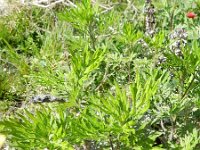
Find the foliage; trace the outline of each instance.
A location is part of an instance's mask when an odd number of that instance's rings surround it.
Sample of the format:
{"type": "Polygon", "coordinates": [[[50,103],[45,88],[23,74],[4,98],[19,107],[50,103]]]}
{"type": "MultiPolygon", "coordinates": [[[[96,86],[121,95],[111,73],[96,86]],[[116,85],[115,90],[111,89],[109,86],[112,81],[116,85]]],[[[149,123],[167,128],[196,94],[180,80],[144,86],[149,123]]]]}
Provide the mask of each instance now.
{"type": "Polygon", "coordinates": [[[67,135],[62,131],[66,132],[68,129],[68,123],[70,123],[68,116],[63,112],[65,111],[56,111],[56,115],[55,117],[55,112],[50,111],[50,108],[45,108],[44,106],[40,106],[42,107],[34,113],[27,111],[29,110],[24,110],[24,113],[17,113],[17,117],[15,118],[10,118],[2,123],[2,125],[6,126],[5,131],[8,135],[9,136],[7,137],[12,139],[10,141],[12,146],[17,148],[20,149],[33,149],[37,147],[39,149],[46,149],[44,148],[53,149],[62,149],[66,148],[70,149],[70,144],[66,141],[66,137],[67,135]]]}
{"type": "MultiPolygon", "coordinates": [[[[146,34],[145,28],[148,23],[145,1],[117,1],[113,0],[105,1],[98,1],[84,0],[82,1],[71,1],[65,5],[59,5],[48,9],[24,6],[17,11],[0,19],[0,62],[1,66],[0,83],[0,99],[17,101],[21,95],[24,99],[21,108],[17,109],[9,116],[2,117],[0,123],[0,132],[8,137],[7,143],[11,148],[22,149],[110,149],[118,149],[127,150],[136,149],[140,150],[144,149],[200,149],[199,131],[200,97],[200,75],[199,17],[188,18],[186,14],[191,11],[198,15],[199,1],[174,1],[164,0],[160,1],[154,0],[152,4],[155,8],[155,34],[151,37],[146,34]],[[49,93],[66,101],[61,103],[57,102],[38,104],[32,104],[29,100],[32,96],[49,93]],[[183,39],[172,37],[177,30],[186,32],[183,39]],[[174,42],[177,49],[172,49],[174,42]]],[[[10,105],[8,101],[4,101],[5,108],[10,105]]]]}

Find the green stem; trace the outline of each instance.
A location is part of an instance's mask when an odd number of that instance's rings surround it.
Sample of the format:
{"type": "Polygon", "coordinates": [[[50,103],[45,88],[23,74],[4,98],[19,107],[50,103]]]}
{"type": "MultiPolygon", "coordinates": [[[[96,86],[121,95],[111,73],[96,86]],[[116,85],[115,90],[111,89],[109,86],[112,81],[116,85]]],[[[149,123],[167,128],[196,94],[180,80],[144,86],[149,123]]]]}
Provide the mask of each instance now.
{"type": "Polygon", "coordinates": [[[186,96],[192,85],[194,81],[195,77],[195,75],[194,75],[190,83],[187,88],[183,94],[181,98],[182,99],[186,96]]]}

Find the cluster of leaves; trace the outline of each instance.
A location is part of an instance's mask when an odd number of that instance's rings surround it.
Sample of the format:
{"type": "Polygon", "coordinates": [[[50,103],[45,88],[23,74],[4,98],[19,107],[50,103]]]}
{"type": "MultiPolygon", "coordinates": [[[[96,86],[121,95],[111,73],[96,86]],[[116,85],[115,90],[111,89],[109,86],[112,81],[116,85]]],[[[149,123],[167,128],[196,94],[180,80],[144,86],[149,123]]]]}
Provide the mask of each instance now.
{"type": "Polygon", "coordinates": [[[0,77],[4,80],[0,83],[0,96],[3,100],[7,91],[16,86],[24,89],[16,92],[24,95],[27,99],[36,93],[50,93],[68,100],[64,103],[58,103],[35,105],[29,104],[22,110],[17,110],[12,116],[3,118],[0,123],[1,132],[6,135],[10,146],[19,149],[111,149],[125,149],[183,149],[188,150],[199,149],[200,145],[199,131],[200,99],[200,75],[200,53],[198,35],[192,32],[198,28],[198,20],[189,20],[181,10],[189,11],[194,5],[194,10],[199,8],[198,0],[187,5],[183,2],[177,1],[170,2],[166,1],[153,3],[157,9],[156,16],[157,20],[155,36],[151,37],[146,36],[144,19],[145,15],[142,10],[143,3],[134,3],[121,1],[120,3],[113,1],[96,2],[88,0],[83,0],[63,9],[62,7],[53,11],[37,8],[26,8],[19,13],[7,16],[8,22],[0,21],[5,26],[0,35],[0,48],[1,63],[11,74],[5,71],[0,77]],[[182,56],[178,56],[168,48],[172,42],[168,34],[178,27],[185,27],[189,35],[186,46],[181,48],[182,56]],[[14,73],[20,81],[14,85],[7,84],[14,73]],[[16,18],[15,27],[9,26],[10,18],[16,18]],[[167,58],[165,62],[159,63],[160,56],[167,58]],[[20,83],[24,86],[19,86],[20,83]]]}
{"type": "MultiPolygon", "coordinates": [[[[13,12],[6,16],[2,16],[0,19],[0,27],[1,25],[0,33],[0,49],[1,81],[1,87],[0,91],[5,94],[3,96],[1,93],[1,100],[5,100],[10,99],[10,95],[23,95],[24,92],[26,92],[26,87],[23,85],[28,82],[23,77],[31,72],[31,57],[39,55],[42,44],[43,46],[43,41],[46,35],[45,34],[50,32],[55,25],[55,16],[54,12],[31,6],[23,7],[17,4],[16,3],[16,8],[11,11],[13,12]]],[[[13,96],[12,99],[16,99],[13,96]]]]}

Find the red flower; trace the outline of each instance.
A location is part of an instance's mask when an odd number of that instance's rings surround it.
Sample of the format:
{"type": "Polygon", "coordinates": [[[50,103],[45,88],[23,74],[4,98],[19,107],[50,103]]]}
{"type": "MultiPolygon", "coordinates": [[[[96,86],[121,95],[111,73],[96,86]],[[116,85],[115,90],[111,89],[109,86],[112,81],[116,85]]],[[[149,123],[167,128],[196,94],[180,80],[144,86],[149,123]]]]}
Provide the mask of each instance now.
{"type": "Polygon", "coordinates": [[[193,12],[189,12],[185,15],[189,18],[194,19],[197,15],[193,12]]]}

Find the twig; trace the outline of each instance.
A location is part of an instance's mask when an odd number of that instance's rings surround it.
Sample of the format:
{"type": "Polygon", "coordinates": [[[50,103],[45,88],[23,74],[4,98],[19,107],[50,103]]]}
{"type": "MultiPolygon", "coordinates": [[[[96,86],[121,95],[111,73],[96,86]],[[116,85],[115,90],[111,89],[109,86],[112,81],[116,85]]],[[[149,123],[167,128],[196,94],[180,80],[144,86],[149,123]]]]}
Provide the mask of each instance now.
{"type": "Polygon", "coordinates": [[[101,14],[105,13],[113,9],[115,7],[110,7],[106,9],[99,14],[101,14]]]}
{"type": "MultiPolygon", "coordinates": [[[[72,6],[76,8],[77,8],[77,5],[76,5],[72,2],[69,0],[67,0],[67,3],[72,6]]],[[[66,3],[65,1],[64,3],[66,3]]]]}
{"type": "MultiPolygon", "coordinates": [[[[98,4],[98,6],[104,9],[106,9],[99,13],[101,14],[105,13],[113,9],[115,7],[113,6],[106,6],[102,4],[98,4]]],[[[92,0],[92,2],[93,4],[98,3],[94,0],[92,0]]],[[[118,2],[117,4],[119,4],[118,2]]],[[[114,5],[116,5],[115,3],[114,5]]]]}
{"type": "MultiPolygon", "coordinates": [[[[72,6],[76,8],[78,7],[74,4],[74,3],[69,0],[66,1],[66,2],[63,0],[59,0],[57,1],[56,1],[52,3],[46,5],[40,4],[42,1],[35,1],[31,3],[29,3],[29,4],[37,6],[37,7],[46,8],[54,7],[56,4],[61,3],[62,3],[67,6],[72,6]]],[[[23,2],[24,4],[24,1],[23,2]]]]}
{"type": "Polygon", "coordinates": [[[32,5],[34,5],[38,7],[47,8],[52,7],[59,3],[63,2],[63,0],[59,0],[50,4],[46,5],[38,4],[41,3],[36,1],[32,2],[32,5]]]}
{"type": "Polygon", "coordinates": [[[164,124],[162,120],[160,122],[161,127],[165,133],[166,130],[167,132],[167,130],[164,126],[164,124]]]}

